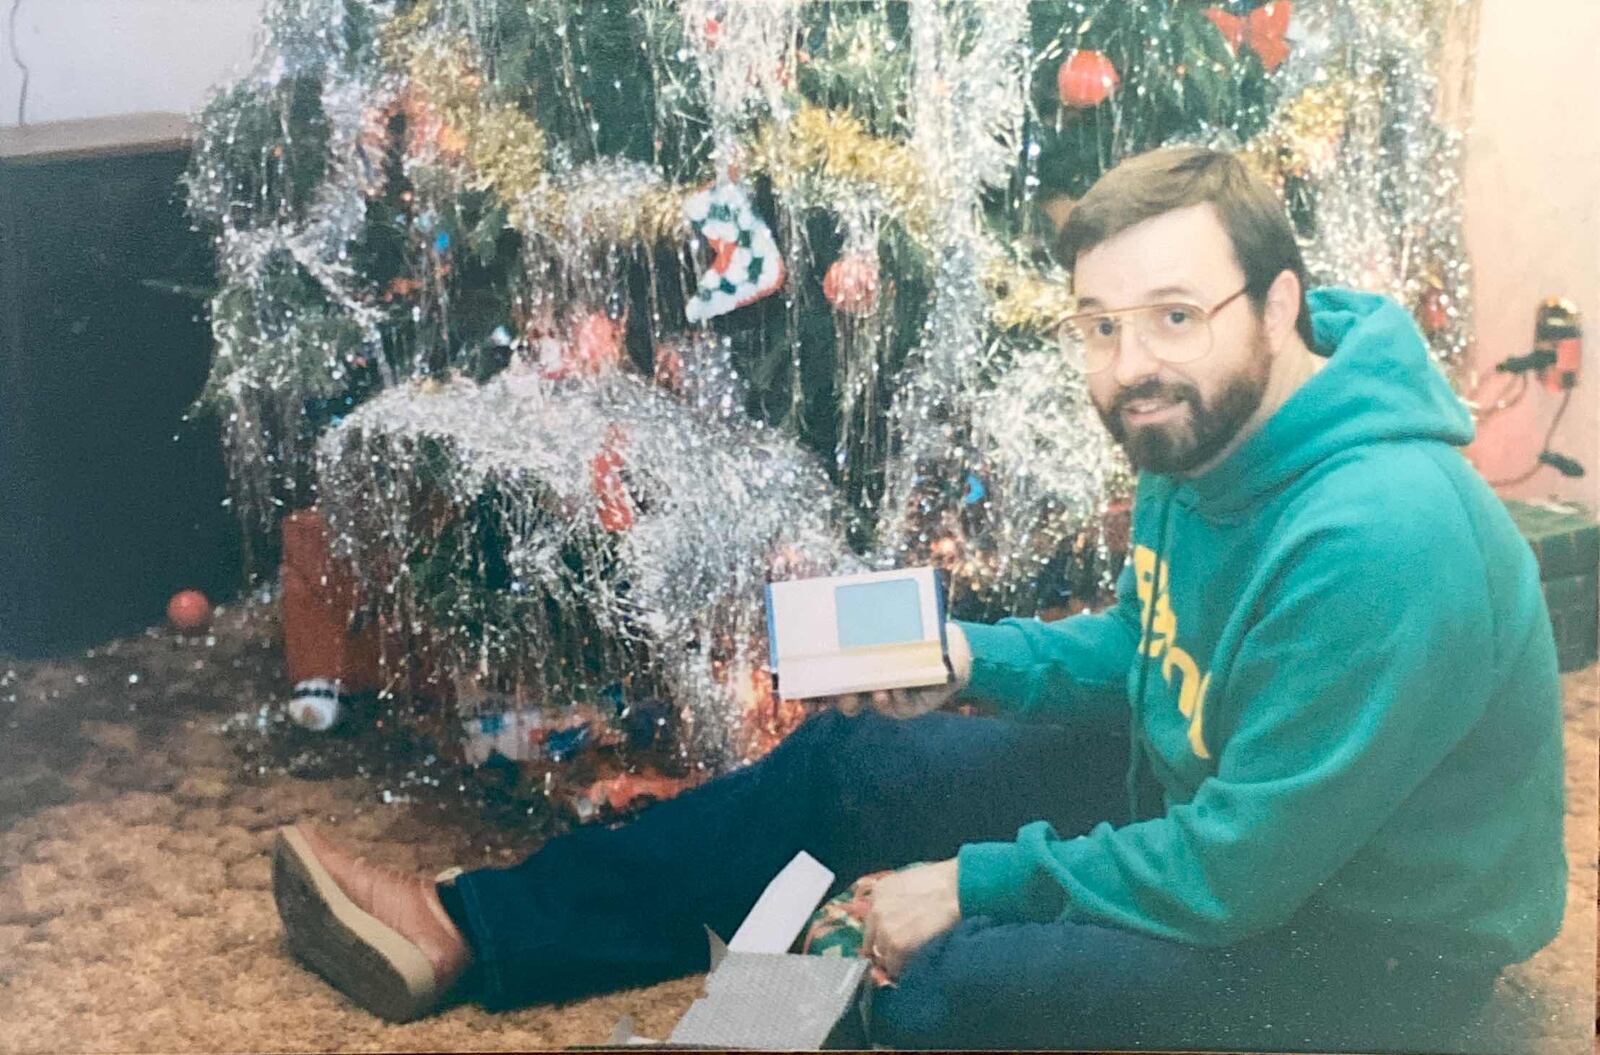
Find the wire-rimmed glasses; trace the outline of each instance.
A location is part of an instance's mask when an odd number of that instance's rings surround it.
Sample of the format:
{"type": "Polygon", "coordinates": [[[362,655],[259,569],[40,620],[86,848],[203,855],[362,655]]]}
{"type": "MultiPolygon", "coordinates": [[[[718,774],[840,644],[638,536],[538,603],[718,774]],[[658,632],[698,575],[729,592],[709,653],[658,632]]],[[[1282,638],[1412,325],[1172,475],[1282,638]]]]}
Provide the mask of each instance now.
{"type": "Polygon", "coordinates": [[[1191,303],[1171,301],[1119,309],[1082,312],[1066,317],[1060,326],[1059,337],[1063,347],[1079,355],[1085,373],[1097,373],[1110,367],[1121,346],[1123,327],[1129,326],[1146,351],[1163,362],[1181,364],[1199,360],[1211,351],[1213,340],[1210,322],[1215,315],[1247,291],[1247,285],[1208,309],[1191,303]]]}

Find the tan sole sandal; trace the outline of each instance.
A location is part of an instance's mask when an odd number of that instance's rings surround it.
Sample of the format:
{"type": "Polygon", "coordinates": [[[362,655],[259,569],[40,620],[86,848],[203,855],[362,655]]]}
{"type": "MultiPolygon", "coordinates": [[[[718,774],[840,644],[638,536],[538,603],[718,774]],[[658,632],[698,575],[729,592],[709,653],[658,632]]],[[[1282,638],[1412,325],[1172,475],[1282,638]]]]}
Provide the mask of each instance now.
{"type": "Polygon", "coordinates": [[[438,1008],[442,998],[433,967],[422,951],[413,943],[354,904],[322,866],[300,833],[289,827],[278,831],[273,853],[273,891],[291,953],[360,1006],[387,1020],[404,1023],[438,1008]]]}

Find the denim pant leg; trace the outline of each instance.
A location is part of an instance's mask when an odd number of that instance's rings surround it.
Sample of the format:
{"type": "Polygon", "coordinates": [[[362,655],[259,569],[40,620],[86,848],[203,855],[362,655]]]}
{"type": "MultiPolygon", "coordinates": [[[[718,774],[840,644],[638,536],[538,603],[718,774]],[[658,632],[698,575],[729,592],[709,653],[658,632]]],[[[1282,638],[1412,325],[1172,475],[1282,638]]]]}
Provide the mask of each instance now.
{"type": "Polygon", "coordinates": [[[1443,971],[1419,958],[1383,948],[1380,940],[1332,948],[1287,927],[1229,948],[1199,948],[1111,928],[1063,922],[995,925],[981,919],[965,921],[910,960],[897,986],[875,991],[871,1006],[871,1041],[878,1045],[907,1048],[1417,1052],[1480,1052],[1494,1050],[1491,1043],[1472,1034],[1474,1019],[1491,995],[1494,971],[1443,971]]]}
{"type": "Polygon", "coordinates": [[[514,868],[472,871],[455,880],[456,898],[478,967],[480,999],[491,1008],[562,999],[706,969],[706,925],[728,938],[771,878],[802,848],[836,872],[836,890],[869,871],[949,857],[966,841],[1011,838],[1023,823],[1048,818],[1065,834],[1087,830],[1102,819],[1121,820],[1127,740],[1120,730],[1100,733],[937,713],[902,722],[869,715],[849,719],[831,711],[812,718],[762,760],[648,809],[632,823],[613,828],[588,825],[557,838],[514,868]]]}

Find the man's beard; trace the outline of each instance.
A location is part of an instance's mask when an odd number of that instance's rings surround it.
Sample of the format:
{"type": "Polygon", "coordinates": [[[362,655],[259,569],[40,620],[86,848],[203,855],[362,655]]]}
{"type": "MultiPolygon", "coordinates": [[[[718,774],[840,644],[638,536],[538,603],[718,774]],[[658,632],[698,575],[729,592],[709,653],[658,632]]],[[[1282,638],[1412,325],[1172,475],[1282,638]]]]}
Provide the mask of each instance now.
{"type": "Polygon", "coordinates": [[[1118,392],[1109,409],[1095,404],[1104,426],[1123,448],[1134,468],[1162,475],[1176,475],[1190,472],[1214,458],[1234,437],[1260,405],[1269,379],[1271,360],[1263,334],[1258,329],[1252,341],[1252,354],[1244,369],[1232,376],[1210,406],[1204,403],[1197,388],[1185,382],[1164,383],[1154,378],[1118,392]],[[1122,412],[1129,402],[1159,398],[1183,402],[1189,409],[1187,421],[1126,428],[1122,412]]]}

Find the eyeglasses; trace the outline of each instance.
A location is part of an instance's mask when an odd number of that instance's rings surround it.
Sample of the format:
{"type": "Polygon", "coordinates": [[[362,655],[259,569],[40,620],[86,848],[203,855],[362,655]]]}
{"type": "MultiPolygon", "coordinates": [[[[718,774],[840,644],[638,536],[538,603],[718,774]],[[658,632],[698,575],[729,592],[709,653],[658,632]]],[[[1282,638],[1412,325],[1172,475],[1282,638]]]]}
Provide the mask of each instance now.
{"type": "Polygon", "coordinates": [[[1123,326],[1130,326],[1143,347],[1154,357],[1166,363],[1180,364],[1199,360],[1211,351],[1213,340],[1210,322],[1213,317],[1247,291],[1247,285],[1208,309],[1186,302],[1166,302],[1107,311],[1091,311],[1068,316],[1061,324],[1059,338],[1064,348],[1081,356],[1084,371],[1091,374],[1106,370],[1114,360],[1121,346],[1123,326]]]}

